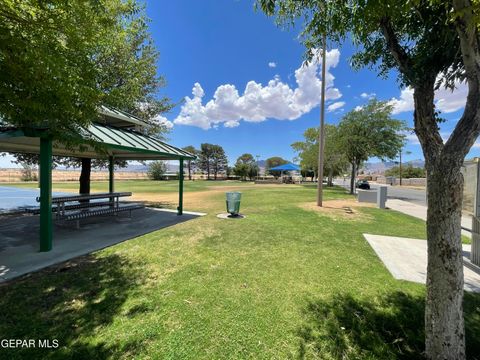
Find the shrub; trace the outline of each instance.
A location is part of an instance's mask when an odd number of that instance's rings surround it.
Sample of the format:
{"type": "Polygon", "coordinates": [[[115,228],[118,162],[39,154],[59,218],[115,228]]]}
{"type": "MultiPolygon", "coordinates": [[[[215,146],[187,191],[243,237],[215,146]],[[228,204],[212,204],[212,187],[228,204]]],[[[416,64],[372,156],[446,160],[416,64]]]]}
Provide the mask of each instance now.
{"type": "Polygon", "coordinates": [[[155,161],[151,163],[150,164],[148,170],[148,177],[152,180],[164,180],[165,178],[166,169],[166,165],[164,161],[155,161]]]}
{"type": "Polygon", "coordinates": [[[23,168],[21,174],[21,181],[38,181],[37,170],[36,168],[30,165],[26,164],[22,164],[23,168]]]}

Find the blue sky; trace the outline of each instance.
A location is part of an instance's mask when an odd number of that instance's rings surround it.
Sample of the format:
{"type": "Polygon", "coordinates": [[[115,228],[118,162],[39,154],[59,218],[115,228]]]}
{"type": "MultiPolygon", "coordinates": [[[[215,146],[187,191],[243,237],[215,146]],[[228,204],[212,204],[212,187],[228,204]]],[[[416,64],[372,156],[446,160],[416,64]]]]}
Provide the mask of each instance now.
{"type": "MultiPolygon", "coordinates": [[[[177,106],[161,120],[174,124],[168,140],[176,146],[193,145],[197,147],[204,142],[219,144],[225,148],[231,164],[243,153],[248,152],[265,159],[271,156],[281,156],[291,161],[295,155],[289,144],[301,139],[303,131],[308,127],[319,126],[319,97],[316,92],[320,83],[319,67],[304,73],[301,68],[304,49],[297,38],[299,29],[283,30],[274,25],[274,19],[266,17],[263,13],[254,11],[252,0],[205,0],[201,1],[183,0],[157,0],[147,2],[147,13],[151,19],[150,28],[161,56],[158,65],[159,73],[165,76],[168,85],[160,92],[179,104],[187,95],[190,100],[177,106]],[[295,72],[298,68],[303,80],[302,86],[298,83],[295,72]],[[245,87],[250,81],[253,86],[244,97],[245,87]],[[216,91],[217,99],[206,105],[213,97],[216,91]],[[194,85],[196,96],[192,95],[194,85]]],[[[329,44],[329,61],[327,85],[331,95],[327,105],[334,105],[338,109],[326,113],[326,122],[336,124],[345,113],[367,102],[370,95],[375,94],[378,99],[395,101],[395,117],[406,121],[412,126],[412,107],[411,92],[399,88],[394,76],[388,79],[379,79],[372,70],[353,71],[348,63],[354,49],[350,43],[341,45],[329,44]]],[[[439,108],[447,110],[442,114],[447,120],[442,126],[442,132],[446,138],[461,115],[465,90],[462,86],[456,93],[450,94],[444,91],[438,94],[439,108]]],[[[423,158],[420,146],[414,136],[410,136],[406,149],[413,154],[405,156],[406,160],[423,158]]],[[[474,147],[469,156],[480,156],[479,148],[474,147]]],[[[8,166],[8,158],[0,159],[0,166],[8,166]]]]}

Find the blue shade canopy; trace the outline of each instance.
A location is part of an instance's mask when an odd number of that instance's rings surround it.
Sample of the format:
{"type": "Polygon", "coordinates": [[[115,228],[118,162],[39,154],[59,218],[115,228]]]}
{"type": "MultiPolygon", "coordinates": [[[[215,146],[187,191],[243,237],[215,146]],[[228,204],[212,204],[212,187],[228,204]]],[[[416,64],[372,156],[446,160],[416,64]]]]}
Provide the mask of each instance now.
{"type": "Polygon", "coordinates": [[[271,171],[300,171],[301,169],[299,166],[291,163],[287,163],[289,164],[286,164],[274,167],[269,169],[271,171]]]}

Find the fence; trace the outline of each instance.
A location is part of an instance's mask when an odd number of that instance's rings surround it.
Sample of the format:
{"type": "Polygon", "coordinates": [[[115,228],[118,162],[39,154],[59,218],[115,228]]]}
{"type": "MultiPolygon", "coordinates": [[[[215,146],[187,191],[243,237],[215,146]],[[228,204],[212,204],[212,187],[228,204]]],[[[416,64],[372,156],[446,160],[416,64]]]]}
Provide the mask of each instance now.
{"type": "MultiPolygon", "coordinates": [[[[78,181],[80,176],[80,171],[76,170],[52,170],[52,177],[53,181],[57,182],[74,181],[78,181]]],[[[22,181],[22,169],[0,169],[0,182],[18,182],[22,181]]],[[[120,180],[148,179],[147,173],[142,172],[115,171],[115,179],[120,180]]],[[[109,175],[107,170],[103,171],[91,171],[91,178],[93,181],[97,180],[108,180],[109,175]]]]}
{"type": "MultiPolygon", "coordinates": [[[[402,185],[407,186],[414,186],[425,187],[426,185],[426,178],[402,178],[402,185]]],[[[396,185],[400,185],[400,179],[396,177],[377,176],[376,178],[376,182],[382,184],[396,185]]]]}

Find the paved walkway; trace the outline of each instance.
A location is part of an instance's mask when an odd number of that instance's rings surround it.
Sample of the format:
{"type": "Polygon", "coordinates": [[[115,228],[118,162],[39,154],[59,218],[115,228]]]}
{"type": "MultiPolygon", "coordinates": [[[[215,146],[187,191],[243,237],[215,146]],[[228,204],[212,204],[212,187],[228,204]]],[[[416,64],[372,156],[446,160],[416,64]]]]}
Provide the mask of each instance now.
{"type": "MultiPolygon", "coordinates": [[[[426,283],[427,261],[427,241],[425,240],[397,237],[366,234],[363,235],[395,279],[406,280],[424,284],[426,283]]],[[[464,274],[464,287],[466,291],[476,292],[480,292],[480,268],[472,264],[469,259],[470,255],[470,245],[463,244],[464,274]]]]}
{"type": "MultiPolygon", "coordinates": [[[[427,213],[427,207],[414,203],[397,199],[388,199],[385,205],[389,208],[403,213],[426,221],[427,213]]],[[[471,230],[472,226],[472,219],[470,215],[464,214],[462,217],[462,226],[463,228],[471,230]]],[[[471,231],[462,230],[462,234],[470,238],[471,238],[471,231]]]]}
{"type": "Polygon", "coordinates": [[[5,217],[0,220],[0,283],[33,271],[71,259],[157,230],[193,219],[206,214],[183,211],[185,215],[179,216],[175,210],[146,208],[131,212],[131,218],[123,215],[83,219],[78,230],[72,223],[55,223],[54,229],[53,248],[50,252],[39,252],[39,216],[21,216],[5,217]]]}

